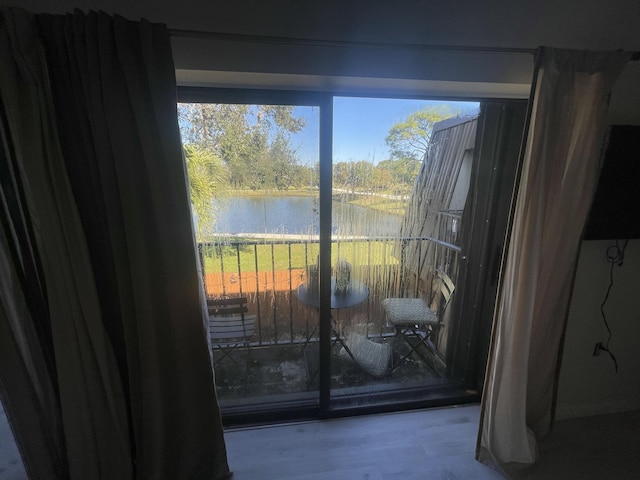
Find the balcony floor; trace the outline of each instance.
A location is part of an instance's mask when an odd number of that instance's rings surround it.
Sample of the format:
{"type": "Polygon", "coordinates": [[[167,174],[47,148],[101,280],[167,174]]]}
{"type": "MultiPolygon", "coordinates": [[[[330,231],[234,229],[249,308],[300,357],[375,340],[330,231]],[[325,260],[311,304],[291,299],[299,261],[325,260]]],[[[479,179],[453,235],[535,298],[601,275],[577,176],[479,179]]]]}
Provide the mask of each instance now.
{"type": "MultiPolygon", "coordinates": [[[[225,358],[215,366],[218,399],[222,406],[233,406],[256,403],[272,403],[279,400],[291,400],[317,397],[318,387],[318,343],[311,343],[305,347],[297,345],[274,346],[237,350],[232,353],[233,360],[225,358]]],[[[444,382],[420,357],[416,356],[406,360],[385,376],[375,377],[362,370],[352,359],[345,355],[333,354],[331,358],[332,363],[331,386],[333,395],[356,395],[435,385],[444,382]]],[[[398,361],[402,352],[395,347],[394,362],[398,361]]],[[[335,354],[339,350],[334,348],[335,354]]]]}

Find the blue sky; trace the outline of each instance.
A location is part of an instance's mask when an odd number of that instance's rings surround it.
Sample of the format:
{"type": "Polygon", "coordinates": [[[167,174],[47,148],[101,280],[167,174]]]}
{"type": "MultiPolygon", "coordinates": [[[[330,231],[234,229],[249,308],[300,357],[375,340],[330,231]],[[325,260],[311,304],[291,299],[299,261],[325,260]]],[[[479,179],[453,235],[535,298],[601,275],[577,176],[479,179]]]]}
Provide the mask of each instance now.
{"type": "MultiPolygon", "coordinates": [[[[431,105],[450,105],[459,107],[464,113],[477,113],[479,104],[475,102],[463,102],[370,98],[336,97],[334,101],[334,141],[333,156],[334,162],[367,160],[376,163],[389,157],[389,153],[384,140],[391,126],[405,119],[410,114],[431,105]]],[[[298,147],[299,157],[303,163],[316,163],[318,154],[318,109],[314,107],[297,107],[295,113],[306,118],[306,129],[292,138],[292,144],[298,147]]]]}

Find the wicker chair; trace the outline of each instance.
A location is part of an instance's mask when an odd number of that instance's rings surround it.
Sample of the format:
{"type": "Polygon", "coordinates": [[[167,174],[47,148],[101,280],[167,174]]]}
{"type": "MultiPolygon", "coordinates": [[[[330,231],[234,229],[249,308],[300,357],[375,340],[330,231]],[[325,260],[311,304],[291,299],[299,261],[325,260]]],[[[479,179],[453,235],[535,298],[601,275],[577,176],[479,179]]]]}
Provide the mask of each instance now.
{"type": "MultiPolygon", "coordinates": [[[[391,345],[384,343],[378,343],[368,339],[366,336],[356,333],[349,333],[346,344],[355,363],[366,372],[375,377],[380,377],[389,373],[392,353],[391,345]]],[[[343,347],[340,354],[345,357],[348,355],[343,347]]]]}
{"type": "Polygon", "coordinates": [[[394,327],[397,340],[404,339],[410,347],[409,352],[403,355],[393,368],[402,364],[404,360],[415,352],[424,357],[418,349],[422,346],[428,347],[428,340],[432,340],[442,325],[442,321],[445,310],[449,303],[456,286],[448,275],[441,271],[437,271],[434,283],[433,295],[430,303],[422,298],[387,298],[382,301],[382,308],[387,324],[394,327]]]}

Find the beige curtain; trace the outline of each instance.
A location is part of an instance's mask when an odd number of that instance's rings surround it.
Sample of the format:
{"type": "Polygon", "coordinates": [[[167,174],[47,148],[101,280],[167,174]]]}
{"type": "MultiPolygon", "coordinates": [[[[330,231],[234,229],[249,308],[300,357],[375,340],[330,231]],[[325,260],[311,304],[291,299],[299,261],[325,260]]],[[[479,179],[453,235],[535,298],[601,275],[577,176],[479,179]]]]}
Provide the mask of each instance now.
{"type": "Polygon", "coordinates": [[[176,114],[175,77],[167,28],[98,13],[35,17],[21,9],[0,9],[0,188],[0,329],[1,339],[0,390],[28,472],[32,478],[111,479],[212,479],[228,477],[229,471],[204,325],[206,313],[197,268],[186,181],[176,114]]]}
{"type": "Polygon", "coordinates": [[[571,51],[542,48],[539,54],[531,116],[507,255],[503,269],[494,325],[492,343],[484,390],[477,457],[483,462],[493,464],[511,477],[523,476],[538,458],[537,441],[549,431],[553,418],[553,406],[561,340],[566,320],[574,272],[583,229],[597,181],[601,151],[606,136],[608,96],[615,80],[628,58],[628,54],[571,51]]]}

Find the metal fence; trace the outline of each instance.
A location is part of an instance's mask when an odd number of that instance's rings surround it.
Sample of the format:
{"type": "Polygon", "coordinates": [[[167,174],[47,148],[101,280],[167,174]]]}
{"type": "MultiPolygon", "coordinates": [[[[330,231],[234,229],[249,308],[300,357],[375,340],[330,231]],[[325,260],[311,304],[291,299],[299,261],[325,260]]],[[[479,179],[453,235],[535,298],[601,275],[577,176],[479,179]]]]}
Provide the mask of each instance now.
{"type": "MultiPolygon", "coordinates": [[[[307,267],[318,262],[319,242],[315,239],[285,239],[256,241],[226,238],[218,241],[198,243],[198,249],[205,291],[209,297],[245,296],[248,300],[249,312],[257,316],[256,329],[251,345],[260,346],[294,344],[308,341],[317,333],[318,311],[299,301],[295,294],[296,288],[306,281],[307,267]]],[[[427,237],[417,238],[338,238],[332,245],[332,256],[348,259],[353,263],[353,276],[369,287],[369,296],[362,304],[336,313],[335,322],[373,337],[391,332],[384,323],[380,306],[382,299],[391,296],[422,296],[430,294],[423,278],[429,278],[428,272],[436,268],[445,270],[456,283],[460,248],[448,242],[427,237]],[[407,263],[405,252],[409,246],[422,261],[407,263]]],[[[447,217],[450,224],[454,218],[447,217]]]]}

